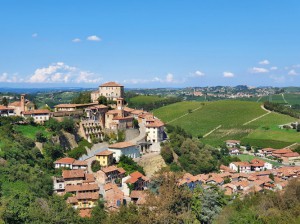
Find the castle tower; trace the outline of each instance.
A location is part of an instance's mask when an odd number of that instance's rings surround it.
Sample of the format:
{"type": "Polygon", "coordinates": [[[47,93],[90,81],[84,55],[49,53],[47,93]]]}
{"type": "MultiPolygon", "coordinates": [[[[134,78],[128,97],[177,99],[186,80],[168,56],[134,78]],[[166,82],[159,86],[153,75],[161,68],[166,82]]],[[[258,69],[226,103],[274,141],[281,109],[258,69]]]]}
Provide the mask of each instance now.
{"type": "Polygon", "coordinates": [[[118,116],[123,117],[124,117],[124,98],[118,98],[117,100],[117,104],[118,116]]]}
{"type": "Polygon", "coordinates": [[[21,112],[24,112],[25,110],[25,94],[21,94],[20,102],[21,112]]]}

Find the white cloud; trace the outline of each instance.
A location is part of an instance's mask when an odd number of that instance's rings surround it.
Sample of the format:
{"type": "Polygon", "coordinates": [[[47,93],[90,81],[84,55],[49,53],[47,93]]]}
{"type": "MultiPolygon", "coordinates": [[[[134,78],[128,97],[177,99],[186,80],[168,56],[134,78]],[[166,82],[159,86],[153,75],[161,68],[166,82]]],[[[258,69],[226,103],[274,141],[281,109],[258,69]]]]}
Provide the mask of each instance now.
{"type": "Polygon", "coordinates": [[[201,77],[205,75],[205,73],[198,70],[191,74],[192,77],[201,77]]]}
{"type": "Polygon", "coordinates": [[[0,74],[0,82],[5,83],[10,83],[23,82],[23,79],[19,78],[18,75],[18,74],[9,75],[9,74],[5,72],[4,74],[3,72],[1,76],[0,74]]]}
{"type": "Polygon", "coordinates": [[[34,38],[35,38],[39,35],[37,33],[33,33],[32,36],[34,38]]]}
{"type": "Polygon", "coordinates": [[[258,63],[262,65],[267,65],[271,63],[267,60],[263,60],[258,63]]]}
{"type": "Polygon", "coordinates": [[[169,73],[168,73],[166,77],[166,82],[170,83],[174,82],[174,78],[173,74],[169,73]]]}
{"type": "Polygon", "coordinates": [[[72,42],[77,43],[77,42],[81,42],[81,39],[80,38],[76,38],[72,40],[72,42]]]}
{"type": "Polygon", "coordinates": [[[274,66],[269,69],[271,70],[277,70],[279,68],[275,66],[274,66]]]}
{"type": "Polygon", "coordinates": [[[297,75],[297,72],[293,69],[289,71],[288,74],[289,75],[297,75]]]}
{"type": "Polygon", "coordinates": [[[99,36],[93,35],[92,36],[88,36],[87,39],[87,40],[92,41],[101,41],[101,38],[97,37],[99,36]]]}
{"type": "Polygon", "coordinates": [[[257,67],[253,67],[251,70],[252,73],[267,73],[270,71],[268,69],[264,68],[257,67]]]}
{"type": "Polygon", "coordinates": [[[29,77],[27,82],[34,83],[96,83],[101,81],[102,79],[101,77],[97,77],[97,75],[91,72],[87,71],[80,70],[79,68],[70,66],[62,62],[59,62],[52,64],[47,67],[41,68],[36,69],[34,73],[34,74],[29,77]]]}
{"type": "Polygon", "coordinates": [[[230,72],[223,72],[223,77],[227,78],[231,78],[234,77],[234,73],[230,72]]]}

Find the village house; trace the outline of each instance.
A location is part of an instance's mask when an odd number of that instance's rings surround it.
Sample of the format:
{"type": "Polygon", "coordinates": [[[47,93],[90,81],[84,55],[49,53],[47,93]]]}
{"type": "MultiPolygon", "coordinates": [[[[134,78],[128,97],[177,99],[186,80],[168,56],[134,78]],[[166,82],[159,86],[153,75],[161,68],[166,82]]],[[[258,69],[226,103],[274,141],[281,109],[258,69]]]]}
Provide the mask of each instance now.
{"type": "Polygon", "coordinates": [[[126,200],[125,199],[124,194],[118,187],[118,186],[112,183],[108,183],[104,185],[103,190],[103,198],[104,198],[106,203],[105,204],[106,208],[107,208],[112,211],[119,209],[121,205],[126,204],[126,200]]]}
{"type": "Polygon", "coordinates": [[[247,162],[233,162],[229,164],[230,169],[234,170],[234,171],[243,173],[247,173],[251,171],[251,165],[247,162]]]}
{"type": "Polygon", "coordinates": [[[164,123],[159,120],[159,119],[154,118],[150,118],[146,120],[146,125],[147,141],[154,143],[156,142],[160,142],[164,140],[164,123]]]}
{"type": "Polygon", "coordinates": [[[35,107],[34,103],[26,99],[25,98],[26,95],[25,94],[21,94],[20,99],[20,101],[16,101],[11,103],[9,103],[8,108],[10,108],[14,110],[15,115],[20,116],[21,116],[22,112],[34,110],[35,108],[35,107]]]}
{"type": "Polygon", "coordinates": [[[239,147],[240,145],[240,141],[238,140],[227,140],[226,143],[226,147],[233,148],[239,147]]]}
{"type": "Polygon", "coordinates": [[[65,186],[68,185],[73,185],[82,184],[85,179],[85,174],[86,174],[84,170],[80,170],[80,169],[78,170],[63,170],[62,172],[62,176],[64,180],[65,184],[65,186]]]}
{"type": "Polygon", "coordinates": [[[97,162],[98,160],[99,162],[99,163],[101,167],[106,167],[112,165],[114,162],[114,158],[113,156],[114,152],[107,150],[103,150],[105,151],[100,152],[96,154],[95,154],[97,162]]]}
{"type": "Polygon", "coordinates": [[[98,192],[93,192],[95,193],[78,193],[74,196],[70,197],[68,197],[67,202],[69,204],[75,209],[84,209],[91,208],[95,207],[99,198],[100,197],[98,192]]]}
{"type": "Polygon", "coordinates": [[[15,116],[15,113],[13,108],[10,108],[6,106],[0,105],[0,117],[15,116]]]}
{"type": "Polygon", "coordinates": [[[140,153],[139,149],[137,145],[130,142],[121,142],[117,143],[114,144],[110,145],[109,144],[108,150],[113,152],[114,153],[113,156],[115,158],[116,162],[118,162],[121,156],[124,155],[131,158],[136,158],[140,157],[140,153]]]}
{"type": "Polygon", "coordinates": [[[232,155],[239,155],[240,153],[239,149],[237,148],[229,148],[228,151],[229,149],[229,154],[232,155]]]}
{"type": "Polygon", "coordinates": [[[254,159],[250,162],[251,168],[252,171],[256,171],[271,170],[273,168],[271,163],[266,162],[258,159],[254,159]]]}
{"type": "Polygon", "coordinates": [[[35,123],[39,123],[41,124],[50,119],[51,113],[48,109],[39,109],[35,110],[25,111],[21,112],[21,114],[25,119],[32,118],[33,118],[35,123]]]}
{"type": "Polygon", "coordinates": [[[147,195],[145,191],[139,191],[133,190],[132,192],[131,190],[130,197],[132,202],[137,205],[141,205],[145,203],[146,201],[146,197],[147,195]]]}
{"type": "Polygon", "coordinates": [[[119,179],[121,184],[121,180],[125,175],[126,171],[123,168],[114,166],[107,166],[109,167],[105,167],[98,171],[97,170],[96,177],[97,181],[102,184],[105,184],[110,182],[115,183],[117,179],[119,179]]]}
{"type": "Polygon", "coordinates": [[[277,150],[276,149],[270,148],[264,148],[260,150],[261,154],[262,154],[267,157],[267,156],[271,156],[273,151],[277,150]]]}
{"type": "Polygon", "coordinates": [[[106,127],[105,126],[105,115],[108,111],[108,106],[104,105],[93,105],[95,106],[90,106],[86,108],[85,107],[86,118],[91,121],[96,121],[100,123],[102,128],[106,127]]]}
{"type": "Polygon", "coordinates": [[[66,158],[62,158],[54,162],[55,167],[56,169],[63,168],[67,168],[72,170],[73,169],[81,169],[86,170],[87,168],[87,162],[83,161],[75,160],[74,158],[64,157],[66,158]]]}
{"type": "Polygon", "coordinates": [[[115,82],[108,82],[101,85],[100,85],[98,90],[91,93],[91,98],[93,102],[97,102],[99,97],[102,96],[104,96],[108,99],[106,100],[116,101],[118,97],[119,98],[124,98],[124,86],[115,82]]]}
{"type": "Polygon", "coordinates": [[[55,111],[56,112],[73,112],[79,110],[83,111],[84,109],[88,107],[97,105],[97,103],[88,103],[86,104],[59,104],[55,106],[54,105],[55,111]]]}
{"type": "Polygon", "coordinates": [[[136,171],[128,175],[131,177],[124,182],[133,186],[133,190],[145,190],[148,186],[149,182],[149,178],[140,173],[141,172],[136,171]]]}

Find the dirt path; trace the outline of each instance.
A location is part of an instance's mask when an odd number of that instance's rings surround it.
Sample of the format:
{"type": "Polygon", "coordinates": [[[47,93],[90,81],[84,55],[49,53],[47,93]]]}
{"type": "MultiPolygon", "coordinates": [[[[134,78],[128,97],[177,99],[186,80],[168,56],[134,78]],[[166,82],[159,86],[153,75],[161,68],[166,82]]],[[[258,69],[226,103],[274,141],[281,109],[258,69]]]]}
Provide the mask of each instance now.
{"type": "Polygon", "coordinates": [[[271,113],[272,112],[263,107],[263,106],[262,104],[261,108],[266,111],[268,112],[264,114],[249,121],[243,124],[243,126],[248,125],[248,124],[253,122],[259,119],[260,119],[265,116],[271,113]]]}
{"type": "Polygon", "coordinates": [[[211,134],[218,129],[222,127],[222,125],[219,125],[219,126],[207,133],[202,137],[204,138],[211,134]]]}
{"type": "Polygon", "coordinates": [[[283,93],[281,94],[283,99],[286,104],[289,104],[286,100],[283,93]]]}
{"type": "MultiPolygon", "coordinates": [[[[187,113],[174,119],[168,122],[165,123],[168,124],[182,118],[190,114],[191,113],[187,113]]],[[[202,106],[201,106],[197,108],[193,110],[192,111],[192,112],[196,111],[202,108],[202,106]]]]}

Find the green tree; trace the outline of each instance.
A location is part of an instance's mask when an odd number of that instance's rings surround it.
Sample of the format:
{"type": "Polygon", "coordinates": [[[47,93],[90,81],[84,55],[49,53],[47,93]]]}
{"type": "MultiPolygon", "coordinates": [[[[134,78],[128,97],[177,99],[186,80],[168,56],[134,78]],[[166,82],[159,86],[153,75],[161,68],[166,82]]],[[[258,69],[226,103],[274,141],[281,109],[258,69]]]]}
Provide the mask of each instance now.
{"type": "Polygon", "coordinates": [[[47,141],[47,139],[41,131],[40,131],[36,133],[35,138],[37,142],[39,142],[43,143],[47,141]]]}
{"type": "Polygon", "coordinates": [[[105,96],[101,96],[98,98],[98,102],[99,104],[108,105],[108,101],[106,97],[105,96]]]}
{"type": "Polygon", "coordinates": [[[2,100],[2,105],[7,106],[8,106],[8,101],[6,97],[3,97],[2,100]]]}
{"type": "Polygon", "coordinates": [[[92,171],[95,172],[99,171],[101,168],[99,161],[95,160],[93,162],[92,160],[91,167],[92,171]]]}

